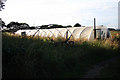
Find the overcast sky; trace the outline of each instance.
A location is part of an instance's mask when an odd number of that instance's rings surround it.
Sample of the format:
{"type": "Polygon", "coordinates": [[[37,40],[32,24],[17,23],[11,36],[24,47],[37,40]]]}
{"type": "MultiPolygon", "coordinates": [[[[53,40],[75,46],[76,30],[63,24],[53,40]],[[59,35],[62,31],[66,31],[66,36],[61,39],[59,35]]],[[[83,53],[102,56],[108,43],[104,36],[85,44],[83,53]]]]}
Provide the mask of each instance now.
{"type": "Polygon", "coordinates": [[[97,25],[105,25],[105,26],[117,28],[118,24],[118,1],[120,0],[7,0],[7,2],[5,4],[5,10],[4,10],[0,12],[0,18],[1,16],[2,20],[6,22],[6,24],[7,24],[12,21],[23,22],[27,23],[31,26],[35,26],[47,24],[53,24],[68,25],[72,25],[72,27],[75,23],[79,23],[84,26],[92,26],[93,24],[93,19],[96,18],[97,20],[97,25]]]}

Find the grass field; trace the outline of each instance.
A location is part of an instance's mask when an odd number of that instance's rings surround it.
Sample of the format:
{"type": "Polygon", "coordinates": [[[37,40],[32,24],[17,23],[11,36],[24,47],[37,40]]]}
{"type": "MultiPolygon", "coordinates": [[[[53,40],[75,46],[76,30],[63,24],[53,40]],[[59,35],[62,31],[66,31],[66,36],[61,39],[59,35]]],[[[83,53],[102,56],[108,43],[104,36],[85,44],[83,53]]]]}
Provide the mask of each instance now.
{"type": "Polygon", "coordinates": [[[109,65],[105,68],[100,71],[100,73],[99,77],[106,78],[110,78],[119,79],[120,75],[120,58],[118,58],[113,62],[109,63],[109,65]]]}
{"type": "Polygon", "coordinates": [[[4,79],[9,78],[22,78],[31,79],[50,78],[50,79],[57,78],[79,78],[86,74],[86,73],[93,65],[98,64],[103,61],[107,60],[115,56],[119,55],[120,51],[120,44],[119,46],[120,40],[120,32],[113,31],[111,32],[112,36],[112,39],[102,40],[104,41],[98,40],[100,41],[97,40],[93,42],[89,42],[83,41],[85,42],[75,42],[75,44],[74,45],[70,45],[62,43],[61,44],[61,39],[56,39],[55,42],[42,38],[38,39],[36,38],[22,37],[11,35],[8,33],[2,33],[2,54],[3,64],[2,62],[3,69],[2,73],[4,79]]]}

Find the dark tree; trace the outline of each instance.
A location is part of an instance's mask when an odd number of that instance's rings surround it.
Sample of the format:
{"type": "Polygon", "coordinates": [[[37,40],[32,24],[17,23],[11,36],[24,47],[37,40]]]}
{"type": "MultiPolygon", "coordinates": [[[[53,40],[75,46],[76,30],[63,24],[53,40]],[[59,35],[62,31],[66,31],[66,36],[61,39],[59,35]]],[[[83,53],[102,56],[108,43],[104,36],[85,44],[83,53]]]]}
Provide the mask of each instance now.
{"type": "Polygon", "coordinates": [[[47,25],[43,25],[39,27],[41,28],[39,29],[45,29],[49,26],[47,25]]]}
{"type": "Polygon", "coordinates": [[[5,24],[5,23],[6,22],[2,21],[2,28],[7,26],[5,24]]]}
{"type": "Polygon", "coordinates": [[[33,27],[29,27],[29,29],[35,29],[35,26],[31,26],[33,27]]]}
{"type": "Polygon", "coordinates": [[[0,0],[0,10],[1,12],[3,8],[4,10],[6,0],[0,0]]]}
{"type": "Polygon", "coordinates": [[[62,25],[54,24],[50,24],[47,29],[56,28],[63,28],[63,26],[62,25]]]}
{"type": "Polygon", "coordinates": [[[73,26],[76,27],[81,27],[81,24],[77,23],[73,26]]]}
{"type": "Polygon", "coordinates": [[[7,28],[16,27],[14,26],[19,26],[19,23],[17,22],[10,22],[7,26],[7,28]]]}
{"type": "Polygon", "coordinates": [[[29,27],[30,26],[26,23],[22,23],[14,22],[10,22],[7,26],[7,28],[11,28],[11,27],[15,28],[24,29],[28,29],[29,27]]]}
{"type": "Polygon", "coordinates": [[[26,23],[22,23],[14,22],[10,22],[7,26],[7,28],[10,28],[10,30],[15,31],[19,30],[20,29],[29,29],[29,25],[26,23]]]}
{"type": "Polygon", "coordinates": [[[73,27],[71,25],[67,25],[66,27],[73,27]]]}
{"type": "Polygon", "coordinates": [[[15,32],[15,31],[19,30],[20,24],[17,22],[10,22],[7,26],[7,28],[9,28],[11,32],[15,32]]]}
{"type": "Polygon", "coordinates": [[[0,27],[3,27],[1,28],[6,27],[5,23],[0,17],[0,27]]]}
{"type": "Polygon", "coordinates": [[[28,29],[30,26],[26,23],[19,23],[19,28],[22,29],[28,29]]]}

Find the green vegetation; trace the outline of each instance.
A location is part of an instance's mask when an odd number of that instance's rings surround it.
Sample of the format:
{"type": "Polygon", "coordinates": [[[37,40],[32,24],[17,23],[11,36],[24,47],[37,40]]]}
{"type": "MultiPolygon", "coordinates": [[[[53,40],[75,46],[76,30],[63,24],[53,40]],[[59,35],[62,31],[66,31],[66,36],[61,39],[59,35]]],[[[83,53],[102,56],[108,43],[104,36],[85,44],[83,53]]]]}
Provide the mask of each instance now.
{"type": "Polygon", "coordinates": [[[119,55],[120,51],[119,41],[118,40],[120,37],[118,37],[114,39],[110,39],[102,41],[86,42],[87,41],[81,42],[75,42],[75,44],[74,45],[68,44],[63,43],[61,39],[56,39],[54,42],[45,38],[39,38],[21,37],[17,36],[8,34],[9,33],[3,33],[2,36],[2,48],[3,54],[2,52],[3,66],[3,78],[31,78],[35,79],[46,78],[79,78],[83,76],[89,68],[90,68],[94,65],[118,55],[119,55]]]}
{"type": "Polygon", "coordinates": [[[120,58],[116,58],[118,59],[113,62],[109,63],[109,65],[101,71],[99,77],[106,78],[115,78],[119,79],[120,75],[120,58]]]}
{"type": "MultiPolygon", "coordinates": [[[[119,56],[116,60],[110,63],[109,64],[108,66],[101,71],[99,76],[97,77],[108,78],[119,78],[120,74],[120,60],[119,56]]],[[[120,31],[111,31],[112,36],[113,40],[117,40],[113,43],[115,44],[115,42],[118,42],[119,47],[120,46],[120,31]]],[[[120,48],[119,48],[118,52],[120,55],[120,48]]]]}

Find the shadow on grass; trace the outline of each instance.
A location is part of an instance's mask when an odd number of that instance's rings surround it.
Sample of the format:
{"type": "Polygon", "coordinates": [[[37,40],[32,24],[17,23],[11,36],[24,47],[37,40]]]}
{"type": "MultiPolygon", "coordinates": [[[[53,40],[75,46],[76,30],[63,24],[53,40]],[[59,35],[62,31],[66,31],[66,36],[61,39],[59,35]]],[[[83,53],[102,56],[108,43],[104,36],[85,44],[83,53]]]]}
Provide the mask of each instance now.
{"type": "Polygon", "coordinates": [[[85,74],[88,69],[94,65],[99,63],[105,60],[109,59],[118,54],[118,51],[116,50],[108,49],[100,47],[102,46],[96,45],[97,44],[92,45],[88,42],[84,42],[80,44],[68,45],[57,42],[57,46],[56,44],[46,40],[42,39],[23,38],[16,36],[17,37],[6,35],[8,34],[3,34],[2,43],[2,62],[3,70],[2,75],[3,73],[3,79],[11,78],[15,78],[15,79],[19,78],[26,79],[31,79],[50,78],[79,78],[85,74]]]}
{"type": "Polygon", "coordinates": [[[98,74],[100,75],[96,77],[105,78],[112,78],[116,79],[114,78],[118,79],[120,75],[120,56],[118,56],[115,60],[108,64],[108,66],[101,70],[100,74],[98,74]]]}

